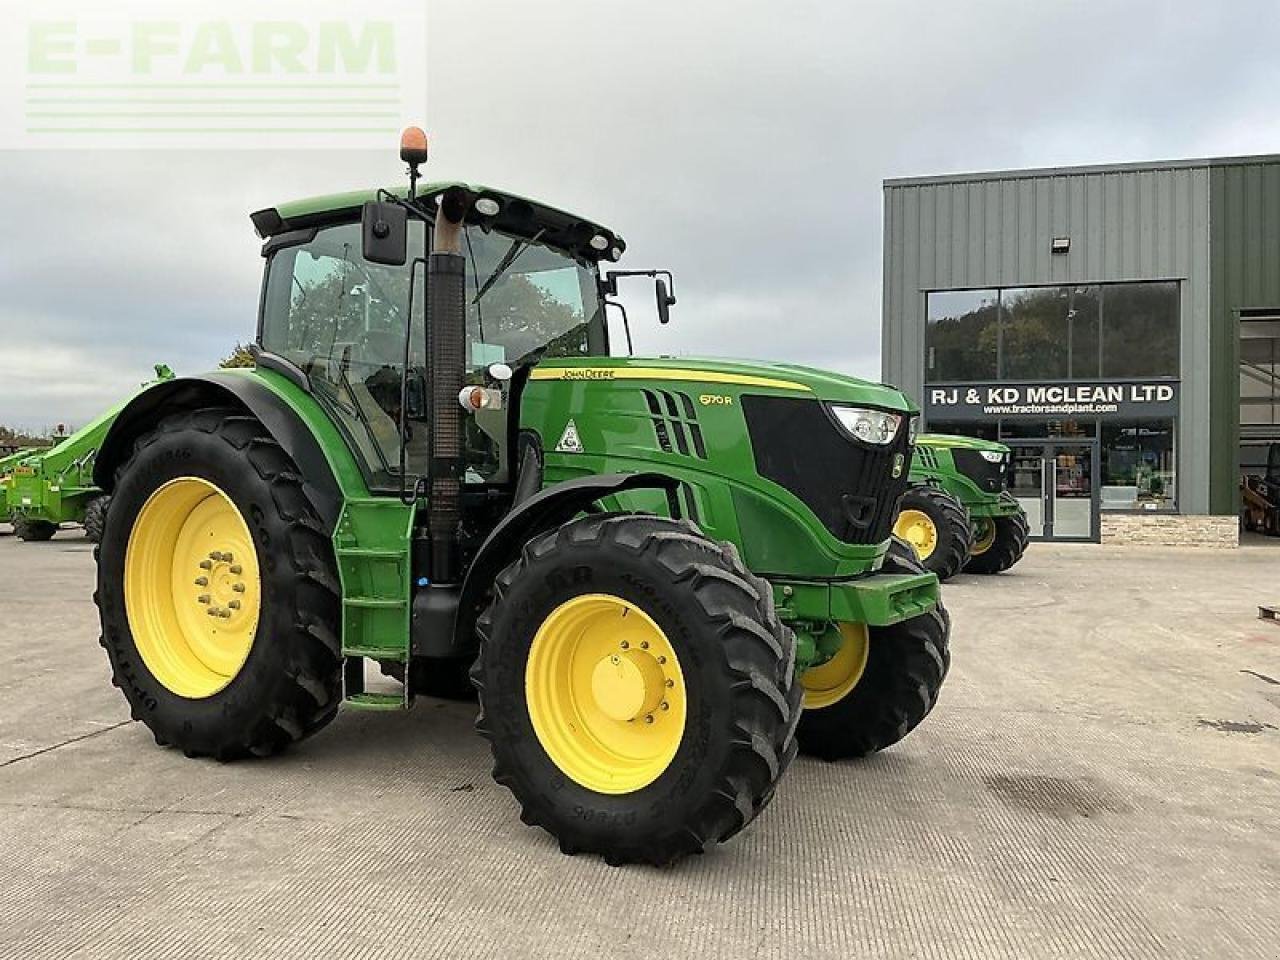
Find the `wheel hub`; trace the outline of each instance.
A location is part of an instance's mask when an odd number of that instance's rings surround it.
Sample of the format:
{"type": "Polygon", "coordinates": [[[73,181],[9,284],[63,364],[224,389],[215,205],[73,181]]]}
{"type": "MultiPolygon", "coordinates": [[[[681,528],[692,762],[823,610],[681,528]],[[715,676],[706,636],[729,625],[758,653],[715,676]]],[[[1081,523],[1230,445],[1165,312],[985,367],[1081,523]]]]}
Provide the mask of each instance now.
{"type": "Polygon", "coordinates": [[[930,517],[921,510],[907,509],[900,512],[895,528],[895,534],[908,542],[921,560],[929,557],[936,548],[938,538],[936,526],[930,517]]]}
{"type": "Polygon", "coordinates": [[[260,607],[261,589],[257,555],[248,526],[237,507],[221,489],[201,478],[188,477],[170,481],[153,492],[136,517],[126,552],[124,583],[127,615],[136,646],[146,666],[161,684],[177,695],[195,699],[211,696],[221,690],[238,674],[248,656],[256,634],[260,607]]]}
{"type": "Polygon", "coordinates": [[[526,668],[525,690],[530,719],[539,741],[553,763],[569,778],[589,789],[608,795],[637,791],[659,777],[673,759],[683,738],[686,714],[686,690],[678,658],[663,630],[637,605],[612,595],[592,594],[573,598],[554,609],[541,624],[531,645],[526,668]]]}
{"type": "Polygon", "coordinates": [[[630,649],[600,659],[592,673],[591,688],[597,709],[615,721],[632,722],[641,717],[651,714],[660,707],[665,689],[662,669],[655,658],[646,651],[630,649]]]}

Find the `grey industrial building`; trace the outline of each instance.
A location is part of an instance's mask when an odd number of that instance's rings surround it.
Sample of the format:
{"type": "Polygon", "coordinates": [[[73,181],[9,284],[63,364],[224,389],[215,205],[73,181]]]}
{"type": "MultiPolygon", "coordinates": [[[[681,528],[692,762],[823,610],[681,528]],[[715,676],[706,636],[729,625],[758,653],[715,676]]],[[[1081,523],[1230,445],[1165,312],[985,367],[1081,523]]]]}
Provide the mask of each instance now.
{"type": "Polygon", "coordinates": [[[928,430],[998,438],[1014,448],[1013,491],[1027,508],[1033,534],[1048,539],[1234,543],[1241,472],[1260,468],[1270,442],[1280,440],[1280,155],[890,179],[884,182],[883,375],[920,400],[928,430]]]}

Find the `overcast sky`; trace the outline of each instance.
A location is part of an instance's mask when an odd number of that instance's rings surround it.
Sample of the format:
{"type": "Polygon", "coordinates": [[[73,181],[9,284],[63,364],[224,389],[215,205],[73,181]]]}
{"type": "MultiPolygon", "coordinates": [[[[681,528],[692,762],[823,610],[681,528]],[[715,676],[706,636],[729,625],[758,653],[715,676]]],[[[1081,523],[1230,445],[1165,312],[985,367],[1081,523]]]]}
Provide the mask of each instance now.
{"type": "MultiPolygon", "coordinates": [[[[650,289],[638,283],[628,291],[638,352],[746,356],[812,363],[878,378],[882,207],[884,177],[1032,166],[1280,152],[1280,24],[1275,3],[1009,2],[746,2],[742,0],[429,0],[428,116],[403,118],[424,123],[432,138],[431,178],[465,178],[529,194],[609,224],[630,242],[623,266],[671,268],[680,298],[670,328],[653,322],[650,289]]],[[[36,428],[83,422],[144,378],[156,360],[188,373],[208,368],[254,328],[261,260],[247,213],[293,197],[399,182],[401,171],[393,141],[382,152],[95,152],[73,155],[12,151],[0,155],[0,422],[36,428]]]]}

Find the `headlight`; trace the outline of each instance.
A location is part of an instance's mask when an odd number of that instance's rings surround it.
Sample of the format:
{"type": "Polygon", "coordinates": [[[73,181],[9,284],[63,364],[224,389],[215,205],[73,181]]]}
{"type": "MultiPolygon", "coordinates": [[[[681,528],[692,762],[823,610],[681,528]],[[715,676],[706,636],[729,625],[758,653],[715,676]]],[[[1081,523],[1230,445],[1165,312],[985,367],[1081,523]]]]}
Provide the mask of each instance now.
{"type": "Polygon", "coordinates": [[[860,441],[877,445],[888,445],[896,435],[902,419],[901,415],[871,409],[843,406],[831,406],[831,410],[837,419],[847,432],[860,441]]]}
{"type": "Polygon", "coordinates": [[[996,451],[981,450],[980,453],[983,458],[988,462],[993,463],[1001,463],[1004,459],[1004,453],[996,451]]]}

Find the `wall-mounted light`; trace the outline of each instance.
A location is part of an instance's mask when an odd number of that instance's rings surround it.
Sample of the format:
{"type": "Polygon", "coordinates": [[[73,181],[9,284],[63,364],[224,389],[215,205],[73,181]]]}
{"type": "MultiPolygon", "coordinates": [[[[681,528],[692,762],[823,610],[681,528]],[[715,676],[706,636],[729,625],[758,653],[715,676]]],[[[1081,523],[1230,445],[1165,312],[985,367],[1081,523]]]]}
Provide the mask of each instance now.
{"type": "Polygon", "coordinates": [[[1071,241],[1070,237],[1053,237],[1051,243],[1051,254],[1065,254],[1069,252],[1071,241]]]}

